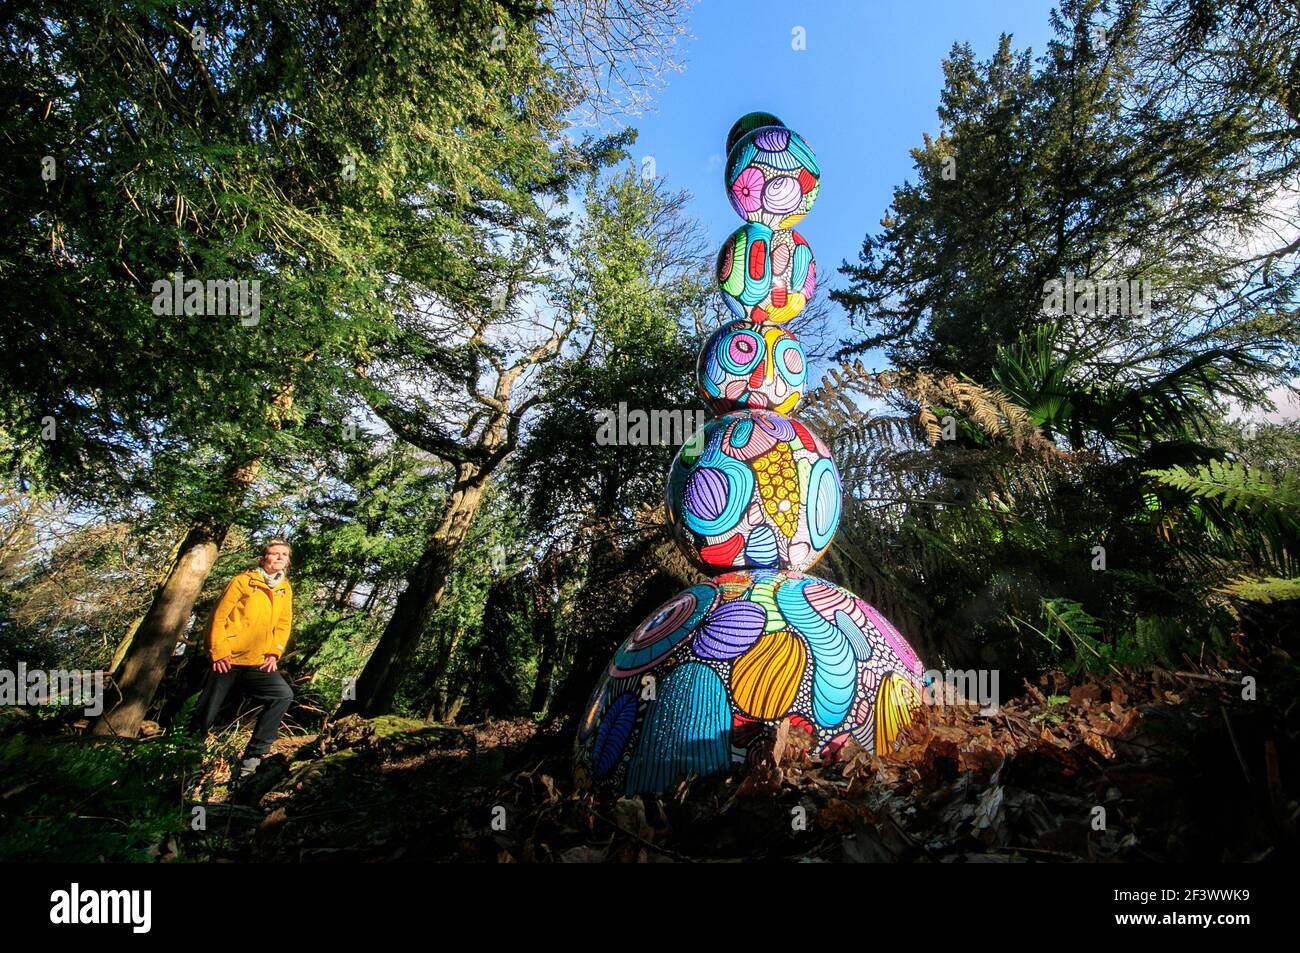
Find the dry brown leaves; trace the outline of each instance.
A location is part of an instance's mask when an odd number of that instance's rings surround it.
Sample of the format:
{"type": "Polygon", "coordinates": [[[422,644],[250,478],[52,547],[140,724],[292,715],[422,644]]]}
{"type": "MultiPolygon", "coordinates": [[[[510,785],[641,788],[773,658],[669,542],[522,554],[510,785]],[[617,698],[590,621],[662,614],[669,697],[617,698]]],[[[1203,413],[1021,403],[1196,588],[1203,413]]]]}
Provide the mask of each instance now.
{"type": "Polygon", "coordinates": [[[571,751],[556,728],[541,733],[529,720],[496,721],[465,727],[460,744],[446,739],[400,758],[362,725],[338,726],[323,748],[363,750],[367,756],[334,763],[332,784],[287,784],[262,800],[262,812],[272,812],[251,839],[253,858],[307,859],[346,856],[380,860],[407,857],[508,862],[670,862],[750,860],[967,862],[978,861],[1159,859],[1186,856],[1208,824],[1195,797],[1201,764],[1236,766],[1220,752],[1230,717],[1243,750],[1250,750],[1246,710],[1220,714],[1239,684],[1218,676],[1158,671],[1072,686],[1059,674],[1044,675],[994,712],[963,705],[923,707],[901,736],[898,750],[877,756],[849,742],[832,759],[816,757],[807,731],[785,720],[751,745],[749,761],[729,777],[687,779],[659,797],[575,790],[569,771],[571,751]],[[1106,830],[1089,823],[1099,805],[1110,814],[1106,830]],[[504,827],[489,826],[499,813],[504,827]]]}

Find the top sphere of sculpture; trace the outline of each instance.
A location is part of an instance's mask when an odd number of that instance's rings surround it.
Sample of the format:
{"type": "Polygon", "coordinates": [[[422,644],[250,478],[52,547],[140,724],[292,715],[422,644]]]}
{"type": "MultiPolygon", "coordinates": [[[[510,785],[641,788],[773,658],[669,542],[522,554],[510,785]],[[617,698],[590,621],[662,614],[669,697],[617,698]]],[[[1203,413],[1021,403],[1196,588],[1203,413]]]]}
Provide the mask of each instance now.
{"type": "Polygon", "coordinates": [[[759,222],[773,229],[788,229],[798,222],[811,210],[819,191],[820,168],[812,151],[799,134],[782,126],[766,126],[752,130],[741,137],[729,151],[725,167],[725,181],[732,206],[743,219],[750,222],[759,222]]]}
{"type": "Polygon", "coordinates": [[[725,144],[724,154],[729,154],[737,141],[752,130],[766,126],[774,126],[783,127],[784,123],[777,117],[769,112],[755,111],[746,114],[736,121],[729,132],[725,144]]]}

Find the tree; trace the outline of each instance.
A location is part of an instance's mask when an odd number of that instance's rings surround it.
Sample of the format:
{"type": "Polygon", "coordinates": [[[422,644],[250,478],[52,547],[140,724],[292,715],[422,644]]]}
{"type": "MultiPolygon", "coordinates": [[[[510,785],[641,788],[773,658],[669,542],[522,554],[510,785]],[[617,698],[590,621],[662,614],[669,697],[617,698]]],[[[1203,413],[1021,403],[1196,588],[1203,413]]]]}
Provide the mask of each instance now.
{"type": "Polygon", "coordinates": [[[556,287],[559,257],[568,247],[564,220],[542,202],[561,194],[577,176],[619,157],[632,135],[626,134],[586,143],[578,153],[558,153],[551,176],[539,178],[512,208],[484,203],[477,218],[478,298],[461,295],[455,300],[435,296],[401,314],[395,340],[359,367],[356,387],[373,411],[402,439],[450,464],[455,474],[442,511],[429,531],[419,560],[376,647],[358,679],[356,700],[343,703],[340,713],[382,714],[390,709],[402,675],[443,598],[453,562],[479,511],[488,482],[519,444],[524,415],[556,396],[541,368],[557,359],[583,326],[585,311],[547,296],[556,287]]]}
{"type": "Polygon", "coordinates": [[[1070,2],[1055,19],[1057,33],[1039,70],[1005,38],[989,63],[977,64],[969,47],[956,46],[944,65],[946,81],[940,104],[941,134],[913,152],[919,181],[898,187],[881,231],[865,240],[859,264],[842,266],[850,287],[833,294],[868,333],[843,353],[884,345],[895,364],[961,372],[987,384],[998,346],[1010,346],[1046,318],[1056,318],[1064,348],[1088,352],[1080,370],[1104,380],[1140,364],[1161,373],[1226,343],[1276,358],[1295,348],[1296,326],[1288,314],[1295,278],[1277,271],[1266,285],[1232,242],[1246,242],[1283,186],[1276,176],[1252,176],[1247,160],[1254,146],[1253,116],[1243,110],[1173,110],[1134,77],[1147,38],[1137,18],[1126,14],[1102,25],[1095,2],[1070,2]]]}
{"type": "MultiPolygon", "coordinates": [[[[670,190],[661,180],[645,181],[632,170],[619,170],[588,187],[581,236],[575,241],[567,297],[589,313],[591,335],[581,361],[569,361],[552,369],[557,395],[530,426],[526,443],[511,466],[525,492],[528,520],[550,564],[566,566],[567,585],[548,586],[548,626],[563,631],[573,650],[569,671],[555,691],[551,712],[561,715],[578,709],[613,645],[684,580],[657,565],[660,551],[674,551],[662,521],[663,476],[676,450],[671,433],[659,435],[662,443],[622,444],[600,441],[601,421],[617,414],[621,403],[632,412],[672,412],[693,428],[703,405],[693,386],[699,344],[720,318],[708,250],[698,225],[686,215],[688,195],[670,190]]],[[[676,428],[679,440],[687,436],[684,426],[676,428]]],[[[689,578],[691,569],[673,566],[689,578]]]]}
{"type": "Polygon", "coordinates": [[[1292,239],[1268,234],[1288,196],[1291,128],[1275,78],[1291,64],[1286,17],[1245,35],[1256,16],[1215,3],[1180,7],[1132,2],[1109,16],[1104,4],[1071,1],[1054,18],[1057,36],[1037,66],[1005,38],[989,63],[977,63],[968,47],[955,47],[945,66],[940,135],[913,152],[919,181],[899,187],[879,232],[866,238],[859,264],[843,266],[851,285],[836,295],[865,334],[842,353],[883,345],[901,370],[878,375],[846,364],[826,385],[833,412],[825,424],[850,492],[829,568],[899,619],[906,632],[951,661],[988,664],[992,653],[1013,672],[1040,652],[1069,646],[1092,658],[1173,658],[1200,645],[1223,650],[1234,621],[1220,586],[1236,573],[1280,571],[1278,539],[1266,545],[1252,514],[1218,514],[1201,496],[1259,482],[1225,466],[1232,443],[1226,408],[1259,405],[1268,386],[1293,374],[1297,333],[1292,239]],[[1017,452],[990,425],[1017,416],[1059,444],[1046,455],[1017,452]],[[906,409],[903,415],[875,416],[850,399],[862,396],[906,409]],[[1078,638],[1063,636],[1066,617],[1079,621],[1078,638]],[[1089,642],[1090,617],[1107,635],[1089,642]]]}
{"type": "Polygon", "coordinates": [[[409,295],[431,289],[453,303],[473,287],[476,258],[465,249],[466,223],[478,207],[516,203],[516,181],[552,174],[551,137],[565,102],[539,54],[531,5],[480,2],[417,12],[399,4],[241,5],[210,1],[180,19],[149,3],[88,13],[75,5],[20,8],[6,26],[5,99],[19,105],[4,130],[14,148],[5,158],[22,190],[5,208],[6,246],[1,262],[12,308],[0,348],[16,369],[4,382],[5,426],[28,474],[90,497],[146,492],[189,523],[175,561],[133,639],[117,683],[123,697],[96,729],[131,735],[192,609],[217,550],[263,460],[287,439],[334,440],[343,417],[344,380],[374,337],[392,332],[392,315],[409,295]],[[179,271],[184,279],[262,282],[261,314],[227,314],[215,321],[155,315],[156,285],[179,271]],[[289,434],[296,418],[334,421],[328,432],[289,434]],[[47,182],[40,174],[42,155],[54,156],[57,175],[47,182]],[[39,440],[52,419],[58,439],[39,440]],[[494,49],[495,29],[511,41],[494,49]]]}
{"type": "Polygon", "coordinates": [[[639,115],[648,107],[652,97],[664,84],[666,75],[683,67],[675,58],[676,43],[686,35],[685,21],[694,3],[677,0],[557,0],[539,23],[546,59],[582,94],[577,120],[588,123],[639,115]]]}

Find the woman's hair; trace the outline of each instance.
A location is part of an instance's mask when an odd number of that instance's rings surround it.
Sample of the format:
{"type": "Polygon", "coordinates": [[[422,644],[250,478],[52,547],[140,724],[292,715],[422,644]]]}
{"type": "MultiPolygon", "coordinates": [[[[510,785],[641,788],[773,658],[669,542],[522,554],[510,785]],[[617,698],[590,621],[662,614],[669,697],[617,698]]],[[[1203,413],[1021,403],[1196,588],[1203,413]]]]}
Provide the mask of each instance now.
{"type": "Polygon", "coordinates": [[[289,550],[292,555],[292,548],[289,543],[282,539],[274,538],[265,542],[260,553],[264,556],[270,548],[277,546],[283,547],[289,550]]]}

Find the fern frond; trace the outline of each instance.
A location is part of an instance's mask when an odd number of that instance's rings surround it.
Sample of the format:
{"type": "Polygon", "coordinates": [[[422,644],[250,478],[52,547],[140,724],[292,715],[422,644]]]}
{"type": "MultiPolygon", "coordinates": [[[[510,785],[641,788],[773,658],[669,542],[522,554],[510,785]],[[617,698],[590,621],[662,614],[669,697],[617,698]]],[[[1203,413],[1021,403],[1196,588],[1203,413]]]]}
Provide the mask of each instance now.
{"type": "Polygon", "coordinates": [[[854,394],[874,400],[893,399],[893,403],[907,402],[920,407],[917,422],[932,447],[938,441],[927,410],[934,406],[954,407],[990,438],[1004,440],[1017,450],[1028,446],[1046,458],[1056,455],[1056,448],[1034,424],[1030,412],[1017,404],[1003,391],[950,375],[938,377],[921,370],[869,371],[859,360],[850,365],[847,361],[828,371],[820,387],[808,394],[803,405],[803,414],[814,420],[842,425],[833,415],[840,411],[851,419],[863,413],[848,396],[854,394]]]}
{"type": "Polygon", "coordinates": [[[1080,603],[1062,598],[1043,598],[1040,602],[1045,628],[1044,634],[1050,641],[1054,638],[1059,645],[1063,635],[1075,646],[1075,658],[1077,667],[1083,670],[1100,671],[1103,667],[1119,673],[1112,663],[1113,649],[1098,639],[1102,631],[1098,620],[1086,612],[1080,603]]]}
{"type": "Polygon", "coordinates": [[[1272,576],[1261,577],[1240,576],[1219,590],[1227,595],[1250,602],[1269,603],[1300,599],[1300,578],[1280,578],[1272,576]]]}
{"type": "Polygon", "coordinates": [[[1217,500],[1228,510],[1261,515],[1265,513],[1282,513],[1300,515],[1300,476],[1295,472],[1288,473],[1275,483],[1266,473],[1228,461],[1213,460],[1190,471],[1179,465],[1162,470],[1146,470],[1144,474],[1167,486],[1177,489],[1199,499],[1217,500]]]}
{"type": "Polygon", "coordinates": [[[940,424],[938,419],[928,406],[922,406],[918,413],[918,422],[925,435],[927,441],[931,447],[935,446],[939,441],[941,434],[940,424]]]}

